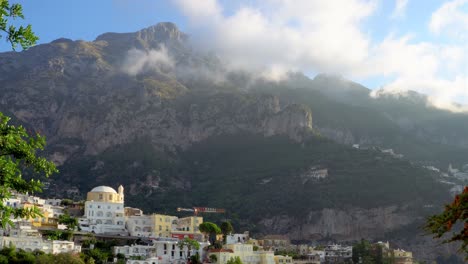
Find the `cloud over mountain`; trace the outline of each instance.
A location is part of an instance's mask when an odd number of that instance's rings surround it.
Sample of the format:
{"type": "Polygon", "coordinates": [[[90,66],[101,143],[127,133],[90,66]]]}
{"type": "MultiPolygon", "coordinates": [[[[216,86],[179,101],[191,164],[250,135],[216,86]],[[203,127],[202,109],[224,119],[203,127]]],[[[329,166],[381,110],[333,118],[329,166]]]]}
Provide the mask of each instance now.
{"type": "MultiPolygon", "coordinates": [[[[385,33],[383,38],[378,38],[369,31],[369,22],[381,7],[381,3],[373,0],[328,1],[312,0],[289,1],[285,0],[245,1],[238,4],[228,4],[215,0],[200,1],[190,0],[173,0],[189,21],[188,30],[197,45],[214,52],[230,63],[231,68],[256,71],[271,79],[281,79],[289,71],[301,71],[307,73],[325,72],[339,74],[362,81],[371,78],[381,79],[380,88],[393,93],[401,91],[412,90],[428,94],[437,102],[436,106],[443,107],[451,102],[468,103],[468,74],[466,45],[462,42],[431,39],[415,38],[415,32],[394,33],[394,31],[385,33]]],[[[439,9],[434,11],[431,22],[427,26],[428,33],[438,33],[446,27],[454,23],[453,20],[464,21],[468,14],[463,12],[460,7],[468,2],[464,0],[458,0],[442,5],[439,9]],[[447,10],[457,9],[456,17],[451,17],[447,10]]],[[[402,16],[409,1],[396,0],[395,3],[394,16],[402,16]]]]}

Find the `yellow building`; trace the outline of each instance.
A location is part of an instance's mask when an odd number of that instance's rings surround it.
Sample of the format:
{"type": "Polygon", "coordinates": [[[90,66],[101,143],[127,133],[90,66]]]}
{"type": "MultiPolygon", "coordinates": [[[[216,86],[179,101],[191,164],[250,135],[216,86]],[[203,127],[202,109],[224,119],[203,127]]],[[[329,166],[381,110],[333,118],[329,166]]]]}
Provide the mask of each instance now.
{"type": "Polygon", "coordinates": [[[217,260],[216,264],[226,264],[228,260],[232,258],[239,257],[244,264],[275,264],[274,253],[271,251],[253,251],[253,244],[243,244],[237,243],[239,244],[230,244],[224,245],[223,250],[216,250],[208,252],[208,256],[215,255],[217,260]]]}
{"type": "Polygon", "coordinates": [[[151,215],[153,226],[153,233],[154,233],[156,237],[171,237],[171,233],[173,224],[175,224],[177,220],[176,216],[165,215],[161,214],[153,214],[151,215]]]}
{"type": "Polygon", "coordinates": [[[276,255],[275,257],[274,255],[275,264],[292,264],[293,262],[292,258],[293,257],[289,256],[276,255]]]}
{"type": "Polygon", "coordinates": [[[177,231],[179,234],[182,230],[182,232],[193,233],[200,233],[199,229],[199,225],[203,223],[203,217],[197,216],[190,216],[192,217],[179,218],[177,222],[177,231]]]}
{"type": "Polygon", "coordinates": [[[124,201],[123,187],[124,186],[120,185],[117,193],[113,188],[106,186],[102,186],[96,187],[89,192],[87,194],[87,201],[101,202],[108,203],[123,203],[124,201]]]}
{"type": "Polygon", "coordinates": [[[55,228],[55,230],[58,226],[58,218],[54,216],[53,212],[49,211],[51,210],[47,210],[42,206],[38,206],[27,202],[23,204],[23,208],[26,209],[31,209],[36,206],[40,211],[42,215],[43,216],[38,216],[34,218],[30,218],[29,220],[34,227],[51,228],[55,228]]]}
{"type": "Polygon", "coordinates": [[[233,252],[232,250],[224,249],[211,249],[208,253],[208,259],[214,258],[212,257],[213,255],[216,260],[215,264],[226,264],[230,259],[234,257],[233,252]]]}

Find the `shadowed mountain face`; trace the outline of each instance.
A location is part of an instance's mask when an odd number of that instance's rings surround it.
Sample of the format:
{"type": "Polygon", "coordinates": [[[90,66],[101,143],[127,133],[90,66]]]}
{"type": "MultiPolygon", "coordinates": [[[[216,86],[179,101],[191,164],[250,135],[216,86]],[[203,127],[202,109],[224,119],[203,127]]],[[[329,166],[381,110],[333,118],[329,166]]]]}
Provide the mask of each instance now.
{"type": "MultiPolygon", "coordinates": [[[[281,82],[269,82],[247,72],[229,72],[218,57],[195,50],[190,46],[189,38],[172,23],[162,23],[134,33],[105,33],[92,42],[59,39],[48,44],[39,45],[21,53],[0,53],[0,110],[28,128],[46,135],[48,140],[47,153],[62,172],[52,178],[47,195],[66,196],[66,190],[76,186],[84,194],[95,185],[126,186],[126,204],[152,211],[174,213],[176,207],[187,206],[225,207],[236,226],[260,233],[285,233],[298,240],[320,239],[357,240],[363,237],[378,239],[392,238],[417,253],[421,245],[432,247],[431,242],[417,235],[424,216],[434,212],[448,199],[448,189],[460,183],[450,178],[450,185],[440,183],[439,173],[426,169],[420,165],[433,165],[445,169],[451,163],[458,168],[468,162],[468,119],[466,115],[452,113],[428,107],[424,97],[417,94],[406,97],[383,96],[376,99],[370,97],[368,88],[338,77],[321,75],[312,80],[301,74],[292,74],[288,80],[281,82]],[[384,153],[379,149],[391,149],[401,156],[384,153]],[[350,148],[354,144],[360,144],[361,149],[350,148]]],[[[428,254],[428,259],[440,253],[440,249],[428,254]]]]}

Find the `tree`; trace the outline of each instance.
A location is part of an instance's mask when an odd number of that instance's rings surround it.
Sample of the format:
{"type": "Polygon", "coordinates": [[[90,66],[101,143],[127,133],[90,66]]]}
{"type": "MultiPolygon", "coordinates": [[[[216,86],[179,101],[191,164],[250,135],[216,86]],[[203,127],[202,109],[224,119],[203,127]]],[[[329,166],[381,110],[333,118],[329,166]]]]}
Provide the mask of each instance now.
{"type": "MultiPolygon", "coordinates": [[[[376,263],[377,264],[384,264],[383,249],[380,245],[372,244],[368,241],[364,239],[361,239],[361,242],[353,245],[352,252],[352,259],[354,263],[372,264],[376,263]]],[[[385,263],[390,261],[386,256],[385,263]]]]}
{"type": "Polygon", "coordinates": [[[199,230],[209,236],[209,241],[211,245],[214,245],[216,241],[216,235],[221,233],[221,229],[214,223],[210,222],[205,222],[199,225],[199,230]]]}
{"type": "Polygon", "coordinates": [[[187,247],[188,252],[190,253],[192,249],[199,250],[200,248],[200,244],[195,240],[187,237],[178,242],[178,246],[180,249],[180,250],[184,252],[184,257],[187,258],[186,254],[185,256],[185,251],[183,251],[184,247],[187,247]]]}
{"type": "Polygon", "coordinates": [[[216,263],[217,261],[218,260],[216,255],[212,254],[209,256],[210,263],[216,263]]]}
{"type": "Polygon", "coordinates": [[[438,239],[449,233],[451,233],[449,238],[443,240],[442,243],[458,242],[462,242],[459,250],[465,254],[465,259],[468,260],[468,186],[466,186],[460,195],[456,195],[452,203],[445,206],[445,210],[440,214],[429,217],[424,229],[435,236],[433,237],[438,239]]]}
{"type": "Polygon", "coordinates": [[[231,234],[233,232],[233,228],[232,224],[228,221],[226,221],[221,223],[220,228],[223,235],[223,242],[226,243],[227,237],[227,235],[231,234]]]}
{"type": "Polygon", "coordinates": [[[14,224],[10,219],[11,215],[15,218],[34,218],[42,215],[37,207],[27,208],[15,208],[4,205],[4,202],[12,196],[13,192],[22,193],[32,193],[41,191],[42,183],[38,180],[27,180],[23,178],[21,169],[29,171],[38,174],[43,174],[47,177],[53,173],[58,172],[54,164],[37,155],[38,150],[43,150],[46,142],[44,137],[37,134],[33,136],[28,135],[24,127],[20,126],[16,127],[8,124],[10,118],[5,116],[0,111],[0,206],[1,224],[4,229],[7,224],[14,224]]]}
{"type": "Polygon", "coordinates": [[[64,224],[67,226],[67,230],[75,230],[78,225],[78,219],[70,216],[68,213],[66,213],[64,214],[59,216],[58,223],[63,224],[64,224]]]}
{"type": "Polygon", "coordinates": [[[77,255],[69,253],[60,253],[54,256],[53,257],[53,262],[51,263],[60,264],[84,264],[84,261],[77,255]]]}
{"type": "Polygon", "coordinates": [[[227,264],[242,264],[242,262],[239,256],[237,256],[233,258],[232,257],[225,263],[227,264]]]}
{"type": "MultiPolygon", "coordinates": [[[[24,18],[22,11],[22,6],[19,4],[12,4],[10,5],[8,0],[0,0],[0,33],[2,32],[6,35],[6,39],[11,45],[14,51],[19,43],[24,50],[28,48],[35,44],[38,38],[32,31],[31,25],[17,27],[8,22],[17,18],[24,18]]],[[[2,34],[0,34],[0,39],[2,38],[2,34]]]]}

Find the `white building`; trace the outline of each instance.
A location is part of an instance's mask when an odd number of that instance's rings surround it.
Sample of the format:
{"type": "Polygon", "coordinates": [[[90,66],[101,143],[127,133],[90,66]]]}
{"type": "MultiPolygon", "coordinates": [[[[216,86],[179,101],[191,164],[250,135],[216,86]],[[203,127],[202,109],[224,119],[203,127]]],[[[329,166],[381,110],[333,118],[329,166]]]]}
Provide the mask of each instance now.
{"type": "Polygon", "coordinates": [[[126,217],[126,227],[130,234],[130,236],[147,237],[149,237],[154,236],[153,229],[154,223],[154,219],[155,218],[150,215],[142,215],[138,216],[130,216],[126,217]]]}
{"type": "Polygon", "coordinates": [[[159,258],[153,257],[142,260],[129,260],[125,263],[130,264],[159,264],[159,258]]]}
{"type": "Polygon", "coordinates": [[[49,240],[45,240],[41,237],[40,233],[36,230],[31,228],[31,226],[19,226],[18,228],[14,228],[9,230],[3,234],[9,236],[0,236],[0,248],[13,246],[18,249],[22,249],[26,251],[31,252],[35,250],[39,250],[48,253],[56,254],[61,253],[81,253],[81,245],[75,245],[75,243],[71,241],[49,240]]]}
{"type": "Polygon", "coordinates": [[[246,243],[250,238],[249,233],[248,231],[241,234],[231,234],[226,236],[226,244],[244,243],[246,243]]]}
{"type": "Polygon", "coordinates": [[[351,259],[352,257],[352,246],[344,246],[337,244],[334,244],[326,246],[324,251],[325,253],[325,260],[329,262],[339,262],[351,259]]]}
{"type": "Polygon", "coordinates": [[[243,264],[275,264],[275,257],[273,251],[262,251],[264,250],[254,251],[252,244],[243,244],[237,243],[235,244],[227,244],[223,246],[223,249],[213,249],[208,252],[208,257],[215,256],[216,264],[226,264],[231,258],[239,257],[243,264]]]}
{"type": "MultiPolygon", "coordinates": [[[[154,259],[158,259],[160,264],[176,263],[179,262],[184,263],[187,258],[197,253],[200,255],[200,259],[203,260],[203,248],[209,244],[201,241],[199,250],[193,249],[189,251],[187,247],[180,249],[178,239],[163,238],[165,239],[158,239],[152,241],[152,245],[145,245],[117,246],[113,248],[114,255],[121,254],[125,255],[126,258],[137,257],[142,257],[146,259],[152,258],[154,259]]],[[[145,263],[143,262],[134,262],[137,263],[145,263]]],[[[126,262],[129,263],[134,263],[132,262],[126,262]]]]}
{"type": "Polygon", "coordinates": [[[51,198],[53,199],[47,199],[45,200],[45,204],[56,206],[61,206],[62,199],[57,199],[51,198]]]}
{"type": "Polygon", "coordinates": [[[83,231],[91,232],[99,234],[112,234],[127,235],[128,233],[125,228],[124,205],[124,190],[122,186],[119,186],[117,193],[113,188],[106,186],[100,186],[92,189],[87,195],[87,200],[85,203],[85,216],[79,221],[80,227],[83,231]]]}

